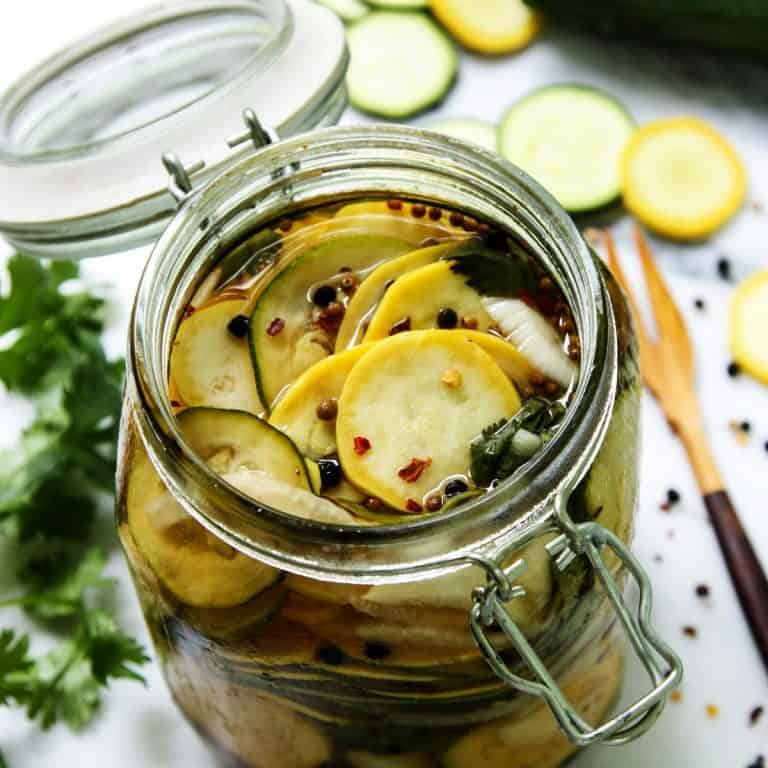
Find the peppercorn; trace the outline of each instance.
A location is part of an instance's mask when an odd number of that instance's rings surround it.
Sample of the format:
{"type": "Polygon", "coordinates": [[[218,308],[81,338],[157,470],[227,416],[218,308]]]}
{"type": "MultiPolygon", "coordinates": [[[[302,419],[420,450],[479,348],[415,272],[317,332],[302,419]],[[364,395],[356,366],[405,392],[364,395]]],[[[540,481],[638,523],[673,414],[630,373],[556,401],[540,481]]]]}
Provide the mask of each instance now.
{"type": "Polygon", "coordinates": [[[353,275],[347,275],[340,281],[340,285],[343,291],[348,294],[352,293],[356,290],[358,283],[358,279],[353,275]]]}
{"type": "Polygon", "coordinates": [[[370,659],[377,661],[383,660],[391,655],[391,649],[387,644],[379,641],[369,641],[365,643],[364,650],[366,656],[370,659]]]}
{"type": "Polygon", "coordinates": [[[411,330],[411,321],[410,317],[405,317],[393,324],[389,330],[388,335],[391,336],[403,332],[411,330]]]}
{"type": "Polygon", "coordinates": [[[229,321],[227,328],[230,333],[237,338],[243,338],[248,334],[249,326],[249,318],[243,314],[238,314],[229,321]]]}
{"type": "Polygon", "coordinates": [[[765,451],[768,452],[768,439],[764,444],[764,446],[763,446],[765,451]]]}
{"type": "Polygon", "coordinates": [[[364,502],[364,506],[371,511],[377,512],[381,510],[383,506],[382,500],[378,498],[373,496],[368,496],[364,502]]]}
{"type": "Polygon", "coordinates": [[[764,706],[757,706],[750,712],[749,719],[750,726],[756,725],[758,721],[762,718],[764,711],[764,706]]]}
{"type": "Polygon", "coordinates": [[[670,488],[667,492],[667,504],[673,505],[679,502],[681,498],[680,494],[675,488],[670,488]]]}
{"type": "Polygon", "coordinates": [[[413,204],[411,207],[411,214],[416,218],[422,218],[426,213],[426,207],[421,204],[413,204]]]}
{"type": "Polygon", "coordinates": [[[403,204],[400,200],[393,199],[387,201],[387,205],[390,210],[397,211],[402,210],[403,204]]]}
{"type": "Polygon", "coordinates": [[[698,630],[694,627],[689,625],[685,625],[682,630],[684,635],[688,637],[695,638],[698,634],[698,630]]]}
{"type": "Polygon", "coordinates": [[[697,310],[702,311],[705,309],[706,305],[703,299],[699,298],[695,298],[694,305],[697,310]]]}
{"type": "Polygon", "coordinates": [[[749,433],[751,430],[751,425],[749,421],[742,421],[739,426],[743,433],[749,433]]]}
{"type": "Polygon", "coordinates": [[[722,257],[717,262],[717,270],[719,275],[722,279],[727,281],[731,279],[731,263],[729,259],[722,257]]]}
{"type": "Polygon", "coordinates": [[[448,482],[445,487],[444,492],[446,497],[451,497],[465,492],[469,489],[467,483],[459,479],[455,479],[448,482]]]}
{"type": "Polygon", "coordinates": [[[697,596],[704,598],[710,596],[710,589],[708,585],[702,583],[697,585],[695,591],[697,596]]]}
{"type": "Polygon", "coordinates": [[[436,207],[429,207],[429,218],[434,221],[440,220],[442,216],[442,210],[436,207]]]}
{"type": "Polygon", "coordinates": [[[543,291],[548,291],[546,292],[552,291],[554,287],[554,283],[550,277],[546,276],[540,279],[539,284],[539,289],[543,291]]]}
{"type": "Polygon", "coordinates": [[[318,418],[324,421],[329,421],[336,418],[338,411],[338,402],[336,398],[326,398],[319,402],[316,409],[316,414],[318,418]]]}
{"type": "Polygon", "coordinates": [[[281,231],[286,232],[290,231],[292,227],[293,222],[289,219],[285,219],[280,222],[279,227],[281,231]]]}
{"type": "Polygon", "coordinates": [[[443,505],[443,501],[440,494],[433,494],[427,498],[425,503],[426,509],[430,512],[435,512],[440,510],[443,505]]]}
{"type": "Polygon", "coordinates": [[[333,644],[322,645],[317,651],[316,656],[317,660],[320,662],[330,666],[338,666],[344,661],[344,655],[343,651],[333,644]]]}
{"type": "Polygon", "coordinates": [[[343,478],[343,473],[340,465],[338,461],[334,459],[319,459],[318,465],[321,481],[321,486],[323,490],[337,486],[343,478]]]}
{"type": "Polygon", "coordinates": [[[740,365],[736,361],[732,361],[727,365],[727,370],[728,376],[734,378],[740,375],[741,371],[740,365]]]}
{"type": "Polygon", "coordinates": [[[454,227],[461,227],[463,223],[464,219],[463,215],[457,212],[452,212],[449,217],[450,224],[454,227]]]}
{"type": "Polygon", "coordinates": [[[473,219],[469,218],[465,218],[462,227],[465,231],[473,232],[477,230],[477,222],[473,219]]]}
{"type": "Polygon", "coordinates": [[[483,236],[487,236],[490,232],[490,226],[484,222],[480,222],[477,226],[477,231],[478,235],[483,236]]]}
{"type": "Polygon", "coordinates": [[[437,317],[437,324],[440,329],[454,329],[458,323],[458,315],[451,307],[444,307],[439,310],[437,317]]]}
{"type": "Polygon", "coordinates": [[[326,307],[336,299],[336,289],[329,285],[322,285],[313,293],[312,300],[314,304],[320,307],[326,307]]]}

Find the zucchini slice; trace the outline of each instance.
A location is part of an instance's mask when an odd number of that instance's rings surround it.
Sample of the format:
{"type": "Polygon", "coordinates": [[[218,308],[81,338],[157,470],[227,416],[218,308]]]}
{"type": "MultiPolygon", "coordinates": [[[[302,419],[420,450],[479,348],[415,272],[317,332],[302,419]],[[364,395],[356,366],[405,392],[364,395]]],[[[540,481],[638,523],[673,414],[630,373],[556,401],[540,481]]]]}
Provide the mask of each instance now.
{"type": "Polygon", "coordinates": [[[289,437],[304,455],[316,458],[321,458],[336,453],[336,430],[335,419],[323,420],[318,417],[317,410],[318,404],[325,400],[338,400],[349,372],[362,355],[372,346],[365,344],[326,358],[317,363],[303,373],[288,389],[285,395],[281,398],[270,416],[269,423],[289,437]]]}
{"type": "Polygon", "coordinates": [[[746,171],[739,157],[726,139],[709,125],[696,118],[674,118],[655,121],[638,130],[627,147],[623,160],[624,201],[628,210],[649,228],[667,237],[686,240],[707,237],[722,227],[740,208],[746,192],[746,171]]]}
{"type": "Polygon", "coordinates": [[[170,375],[177,393],[184,405],[241,410],[256,414],[264,410],[256,386],[247,339],[234,336],[228,329],[229,322],[242,312],[245,303],[241,300],[229,300],[212,303],[196,311],[181,323],[173,345],[170,360],[170,375]]]}
{"type": "Polygon", "coordinates": [[[314,0],[319,4],[327,8],[333,12],[343,21],[347,23],[357,21],[367,14],[370,10],[368,6],[361,0],[314,0]]]}
{"type": "Polygon", "coordinates": [[[493,152],[497,152],[499,147],[499,132],[497,126],[482,120],[471,118],[450,118],[431,123],[424,127],[430,130],[445,134],[465,141],[474,143],[493,152]]]}
{"type": "Polygon", "coordinates": [[[459,323],[471,321],[477,325],[473,329],[486,331],[493,321],[485,308],[479,294],[467,284],[465,277],[452,271],[450,261],[440,261],[415,270],[401,277],[389,288],[372,318],[364,338],[366,342],[382,339],[399,330],[418,330],[438,328],[438,315],[443,308],[455,311],[459,323]]]}
{"type": "Polygon", "coordinates": [[[249,337],[258,390],[265,405],[270,409],[281,391],[312,365],[328,356],[333,347],[333,336],[312,323],[313,306],[310,295],[314,287],[337,278],[344,268],[359,271],[408,251],[411,246],[404,240],[393,236],[358,234],[340,234],[327,239],[303,252],[274,277],[257,299],[251,316],[249,337]]]}
{"type": "Polygon", "coordinates": [[[402,119],[413,115],[435,104],[444,98],[454,83],[457,67],[457,54],[452,42],[438,25],[426,14],[416,12],[376,11],[350,26],[347,35],[351,58],[347,81],[350,101],[353,106],[365,112],[392,119],[402,119]]]}
{"type": "Polygon", "coordinates": [[[731,350],[735,361],[748,373],[759,381],[768,384],[768,345],[765,334],[768,327],[768,270],[763,270],[756,273],[740,284],[736,290],[732,301],[730,315],[730,338],[731,350]]]}
{"type": "Polygon", "coordinates": [[[617,100],[602,91],[582,85],[566,84],[549,86],[533,91],[511,107],[502,120],[500,131],[500,150],[504,157],[519,166],[552,193],[566,210],[573,213],[581,213],[603,207],[619,198],[622,188],[622,155],[635,129],[631,116],[617,100]]]}
{"type": "Polygon", "coordinates": [[[345,473],[351,482],[397,509],[412,513],[420,511],[426,497],[448,477],[469,474],[469,443],[489,424],[512,415],[520,408],[520,400],[514,386],[490,356],[463,335],[437,331],[423,331],[398,334],[374,346],[354,366],[348,376],[339,401],[337,424],[338,453],[345,473]],[[422,464],[418,472],[403,472],[415,462],[422,464]]]}
{"type": "Polygon", "coordinates": [[[368,316],[380,301],[393,281],[405,274],[419,268],[438,261],[455,246],[451,242],[415,250],[387,262],[376,269],[362,282],[351,299],[337,335],[336,348],[337,353],[359,342],[365,331],[363,326],[368,316]]]}
{"type": "Polygon", "coordinates": [[[430,0],[430,8],[436,17],[460,44],[481,54],[496,55],[517,51],[530,43],[538,33],[541,27],[541,16],[521,0],[446,0],[430,0]]]}

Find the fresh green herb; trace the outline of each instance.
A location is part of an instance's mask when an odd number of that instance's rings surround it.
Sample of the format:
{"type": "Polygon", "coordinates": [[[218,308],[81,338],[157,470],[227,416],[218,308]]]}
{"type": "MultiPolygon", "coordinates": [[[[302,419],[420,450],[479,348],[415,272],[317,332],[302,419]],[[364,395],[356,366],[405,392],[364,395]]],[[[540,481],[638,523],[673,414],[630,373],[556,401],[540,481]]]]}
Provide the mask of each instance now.
{"type": "Polygon", "coordinates": [[[0,705],[19,705],[46,728],[60,719],[75,728],[87,723],[99,704],[99,689],[114,678],[141,679],[134,667],[148,660],[135,640],[123,634],[107,614],[89,606],[89,593],[110,583],[102,575],[107,555],[93,543],[93,525],[98,515],[111,508],[106,495],[113,492],[123,372],[123,361],[108,361],[101,343],[104,303],[100,297],[76,289],[77,265],[67,262],[46,263],[16,254],[9,262],[10,289],[0,299],[0,380],[8,390],[33,398],[36,414],[14,450],[0,451],[0,534],[18,562],[15,596],[0,600],[0,608],[17,606],[66,637],[52,652],[36,659],[29,656],[30,637],[0,629],[0,705]]]}
{"type": "Polygon", "coordinates": [[[452,271],[466,276],[468,285],[478,291],[481,295],[501,297],[516,297],[525,292],[536,291],[537,279],[531,258],[523,248],[512,240],[508,240],[508,252],[504,252],[491,248],[477,237],[462,244],[444,258],[452,262],[452,271]]]}
{"type": "Polygon", "coordinates": [[[519,411],[510,419],[500,421],[487,427],[470,445],[471,465],[471,475],[476,484],[485,486],[509,476],[520,466],[530,459],[552,436],[555,428],[563,418],[566,409],[560,402],[551,402],[542,398],[531,398],[525,402],[519,411]]]}

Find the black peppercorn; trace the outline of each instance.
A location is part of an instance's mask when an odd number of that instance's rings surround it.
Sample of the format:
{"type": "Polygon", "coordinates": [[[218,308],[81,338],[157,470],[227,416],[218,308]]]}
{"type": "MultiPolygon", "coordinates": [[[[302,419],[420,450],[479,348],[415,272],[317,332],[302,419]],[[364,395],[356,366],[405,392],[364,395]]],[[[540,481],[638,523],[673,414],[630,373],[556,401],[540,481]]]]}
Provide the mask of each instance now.
{"type": "Polygon", "coordinates": [[[246,315],[239,314],[232,318],[229,322],[227,326],[228,331],[234,336],[238,338],[243,338],[248,334],[249,326],[249,319],[246,315]]]}
{"type": "Polygon", "coordinates": [[[321,486],[323,490],[337,486],[343,478],[343,473],[339,462],[334,459],[319,459],[318,465],[321,481],[321,486]]]}
{"type": "Polygon", "coordinates": [[[379,641],[370,641],[365,643],[364,650],[367,657],[373,660],[379,661],[384,659],[391,655],[391,648],[386,644],[379,641]]]}
{"type": "Polygon", "coordinates": [[[731,276],[731,264],[729,259],[722,257],[717,262],[717,271],[720,277],[724,280],[730,280],[731,276]]]}
{"type": "Polygon", "coordinates": [[[733,378],[737,376],[741,373],[741,369],[738,363],[733,361],[728,364],[727,368],[727,372],[729,376],[733,378]]]}
{"type": "Polygon", "coordinates": [[[675,488],[670,488],[667,492],[667,503],[671,505],[675,504],[679,502],[681,498],[680,494],[675,488]]]}
{"type": "Polygon", "coordinates": [[[319,662],[332,666],[338,666],[344,661],[344,653],[336,646],[332,644],[328,644],[319,648],[316,653],[316,657],[319,662]]]}
{"type": "Polygon", "coordinates": [[[328,285],[324,285],[316,289],[312,297],[312,300],[314,304],[320,307],[326,307],[336,299],[336,289],[333,287],[328,285]]]}
{"type": "Polygon", "coordinates": [[[703,299],[699,298],[695,298],[694,305],[697,310],[702,311],[705,309],[706,305],[703,299]]]}
{"type": "Polygon", "coordinates": [[[458,323],[458,315],[454,309],[446,307],[439,310],[437,317],[437,324],[440,329],[454,329],[458,323]]]}
{"type": "Polygon", "coordinates": [[[710,589],[708,585],[702,583],[696,586],[696,595],[703,598],[710,596],[710,589]]]}
{"type": "Polygon", "coordinates": [[[449,481],[446,485],[444,492],[447,497],[451,497],[463,493],[469,489],[467,483],[459,479],[449,481]]]}

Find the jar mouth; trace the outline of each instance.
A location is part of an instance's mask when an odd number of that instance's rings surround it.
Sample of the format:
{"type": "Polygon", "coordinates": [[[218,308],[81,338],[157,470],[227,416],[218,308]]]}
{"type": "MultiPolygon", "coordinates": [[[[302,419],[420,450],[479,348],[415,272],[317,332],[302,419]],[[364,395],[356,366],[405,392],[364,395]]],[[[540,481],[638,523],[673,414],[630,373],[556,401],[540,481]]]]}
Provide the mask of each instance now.
{"type": "Polygon", "coordinates": [[[321,579],[381,583],[435,575],[457,567],[446,562],[465,552],[489,553],[526,543],[554,525],[552,515],[555,499],[569,493],[592,463],[608,426],[616,385],[616,335],[611,309],[597,265],[573,223],[551,195],[519,169],[494,154],[449,137],[407,126],[369,125],[320,131],[267,147],[214,180],[185,203],[155,247],[141,279],[133,314],[129,347],[129,382],[140,404],[134,416],[142,440],[158,472],[190,514],[220,538],[245,553],[283,569],[321,579]],[[554,438],[532,460],[493,491],[449,512],[394,525],[367,527],[337,526],[305,520],[255,502],[221,480],[192,452],[177,428],[167,389],[167,371],[174,334],[183,309],[208,268],[230,248],[262,226],[293,211],[343,199],[400,196],[453,207],[507,230],[523,241],[557,278],[574,312],[582,347],[580,374],[566,416],[554,438]]]}
{"type": "Polygon", "coordinates": [[[161,122],[207,99],[213,92],[245,74],[251,78],[267,67],[285,46],[292,26],[291,14],[282,0],[183,0],[148,9],[99,30],[57,52],[21,78],[0,100],[0,158],[27,163],[93,152],[130,135],[137,138],[161,122]]]}

